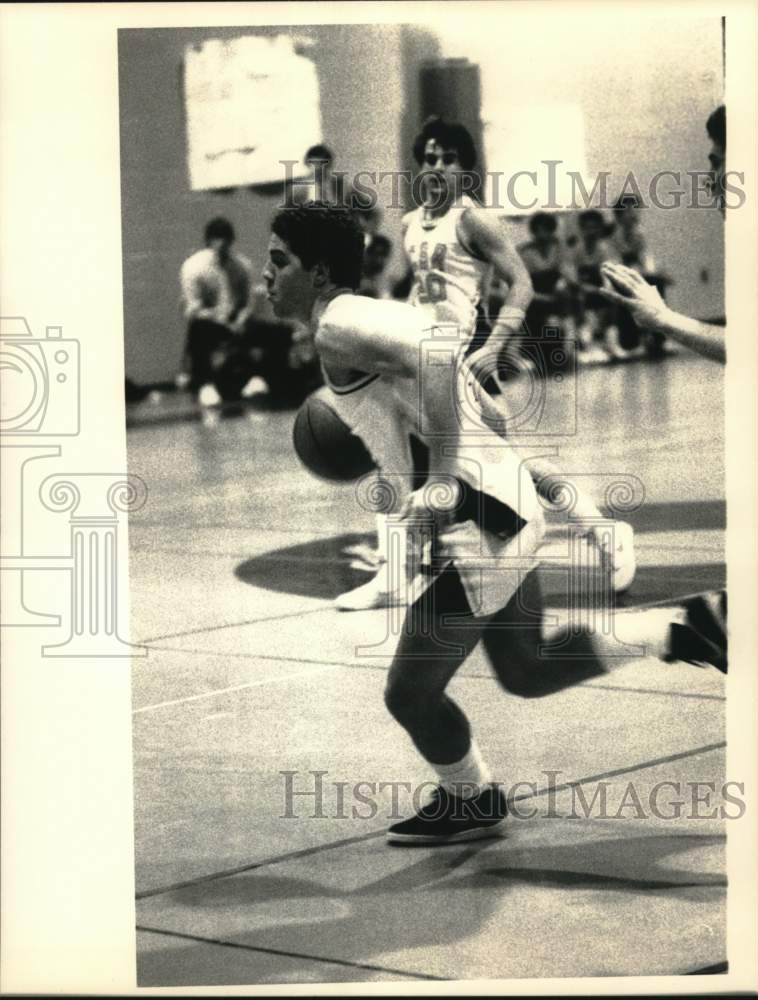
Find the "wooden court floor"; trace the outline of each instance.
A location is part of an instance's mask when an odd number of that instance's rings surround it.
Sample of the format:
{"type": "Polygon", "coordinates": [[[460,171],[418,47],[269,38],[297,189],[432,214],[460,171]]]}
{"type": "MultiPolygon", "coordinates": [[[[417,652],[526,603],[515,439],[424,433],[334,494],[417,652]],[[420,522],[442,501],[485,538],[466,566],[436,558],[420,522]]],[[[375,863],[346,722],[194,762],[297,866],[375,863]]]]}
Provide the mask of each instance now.
{"type": "MultiPolygon", "coordinates": [[[[330,603],[336,593],[368,579],[344,550],[369,539],[374,518],[356,503],[351,488],[317,482],[300,467],[289,444],[293,413],[260,409],[216,424],[151,419],[128,430],[129,464],[148,483],[148,503],[130,519],[131,632],[149,653],[132,667],[139,986],[342,983],[673,974],[722,969],[725,961],[725,820],[702,784],[724,785],[724,679],[716,671],[646,658],[544,698],[521,699],[501,691],[477,652],[455,679],[451,691],[466,711],[496,778],[510,788],[516,811],[503,838],[432,849],[389,848],[382,839],[390,817],[412,812],[412,795],[432,777],[383,706],[382,691],[394,634],[386,612],[338,613],[330,603]]],[[[560,463],[604,498],[614,483],[626,482],[627,519],[635,526],[638,572],[625,606],[656,604],[725,583],[722,369],[683,355],[662,362],[583,370],[558,391],[554,440],[560,463]]],[[[545,538],[543,585],[550,609],[565,607],[566,526],[555,517],[545,538]]]]}

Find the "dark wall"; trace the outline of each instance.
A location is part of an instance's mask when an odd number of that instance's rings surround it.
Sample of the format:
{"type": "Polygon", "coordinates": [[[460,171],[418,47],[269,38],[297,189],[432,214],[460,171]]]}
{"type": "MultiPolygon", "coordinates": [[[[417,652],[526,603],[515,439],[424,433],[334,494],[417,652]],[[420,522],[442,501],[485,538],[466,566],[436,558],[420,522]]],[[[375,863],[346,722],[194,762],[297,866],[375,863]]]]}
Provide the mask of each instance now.
{"type": "MultiPolygon", "coordinates": [[[[323,140],[334,150],[337,170],[394,170],[408,166],[407,142],[418,122],[418,65],[437,52],[435,40],[422,30],[395,25],[321,25],[307,26],[123,30],[119,32],[119,79],[121,130],[122,222],[126,374],[139,383],[173,379],[180,363],[184,334],[179,308],[178,272],[183,260],[202,244],[203,225],[215,214],[230,218],[238,234],[238,249],[251,258],[258,273],[264,264],[269,220],[278,200],[276,194],[241,188],[227,194],[189,191],[181,71],[185,47],[209,38],[228,38],[250,33],[266,35],[285,34],[313,39],[308,55],[316,64],[320,87],[323,140]]],[[[401,210],[386,212],[382,229],[398,244],[401,210]]]]}

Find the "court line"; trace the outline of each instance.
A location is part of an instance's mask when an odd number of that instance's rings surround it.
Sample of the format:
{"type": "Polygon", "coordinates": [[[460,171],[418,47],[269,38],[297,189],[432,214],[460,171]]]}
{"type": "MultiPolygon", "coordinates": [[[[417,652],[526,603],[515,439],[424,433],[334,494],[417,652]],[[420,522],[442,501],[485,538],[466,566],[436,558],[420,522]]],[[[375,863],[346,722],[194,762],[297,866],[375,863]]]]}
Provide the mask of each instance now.
{"type": "MultiPolygon", "coordinates": [[[[306,535],[316,540],[330,541],[343,535],[371,536],[372,531],[359,528],[352,530],[340,531],[338,526],[322,532],[312,528],[285,527],[277,525],[274,534],[289,535],[306,535]]],[[[198,531],[217,530],[245,532],[247,534],[266,533],[268,529],[251,527],[248,522],[241,522],[237,523],[232,521],[213,522],[204,520],[202,524],[198,526],[198,531]]],[[[136,534],[138,529],[147,528],[166,530],[166,519],[137,519],[140,515],[134,514],[130,516],[134,523],[134,527],[130,530],[136,534]]],[[[186,547],[180,551],[188,552],[186,547]]],[[[130,548],[133,541],[130,536],[130,548]]]]}
{"type": "Polygon", "coordinates": [[[310,676],[321,673],[339,664],[318,663],[317,669],[309,669],[285,675],[280,675],[229,687],[221,689],[216,689],[198,694],[149,705],[133,710],[132,715],[139,714],[163,708],[205,699],[255,687],[277,683],[304,676],[310,676]]]}
{"type": "MultiPolygon", "coordinates": [[[[318,613],[328,610],[334,610],[331,600],[324,598],[324,604],[318,607],[285,613],[218,625],[211,625],[154,636],[136,640],[134,644],[143,646],[166,639],[206,633],[258,623],[279,620],[318,613]]],[[[668,606],[675,608],[681,607],[682,603],[692,597],[698,596],[703,593],[726,589],[722,587],[712,587],[677,597],[672,597],[626,606],[620,606],[620,613],[629,613],[668,606]]],[[[566,611],[566,606],[545,606],[544,615],[559,614],[566,611]]],[[[711,568],[711,564],[696,564],[711,568]]],[[[545,564],[549,569],[552,564],[545,564]]]]}
{"type": "Polygon", "coordinates": [[[619,768],[556,785],[550,785],[546,788],[514,797],[512,801],[520,801],[570,789],[581,785],[646,769],[726,747],[726,740],[697,748],[668,755],[629,767],[619,768]]]}
{"type": "Polygon", "coordinates": [[[278,620],[321,612],[332,607],[330,603],[326,603],[322,606],[259,618],[215,625],[211,625],[198,628],[180,631],[136,640],[134,644],[143,646],[153,642],[161,641],[167,639],[218,631],[230,628],[234,628],[246,625],[278,620]]]}
{"type": "Polygon", "coordinates": [[[198,885],[208,882],[245,873],[259,868],[312,855],[327,850],[334,849],[377,838],[385,835],[387,829],[383,828],[381,830],[328,842],[327,844],[319,845],[298,849],[255,862],[250,863],[233,868],[211,873],[161,887],[136,892],[135,899],[140,900],[198,885]]]}
{"type": "MultiPolygon", "coordinates": [[[[139,891],[135,895],[136,900],[145,899],[233,876],[287,861],[309,856],[378,838],[386,835],[386,826],[381,829],[365,834],[341,839],[292,851],[266,859],[233,868],[211,873],[161,887],[139,891]]],[[[556,785],[549,785],[545,788],[515,796],[512,801],[521,801],[568,789],[607,778],[636,772],[663,764],[709,752],[726,746],[726,740],[718,743],[710,744],[643,762],[627,767],[615,769],[556,785]]]]}
{"type": "Polygon", "coordinates": [[[419,980],[448,981],[443,977],[394,969],[369,963],[333,958],[326,958],[309,954],[253,945],[244,944],[240,942],[229,941],[176,931],[171,931],[137,924],[137,932],[149,933],[196,942],[247,951],[283,957],[300,959],[330,965],[335,965],[343,967],[361,969],[419,980]]]}
{"type": "Polygon", "coordinates": [[[653,694],[677,697],[703,700],[726,701],[726,696],[722,695],[693,692],[683,692],[658,689],[634,688],[630,688],[619,685],[608,685],[599,683],[583,682],[575,686],[600,690],[618,691],[623,693],[646,694],[653,694]]]}
{"type": "MultiPolygon", "coordinates": [[[[360,670],[370,670],[387,673],[389,665],[385,666],[372,663],[361,663],[354,661],[327,661],[296,657],[257,653],[219,652],[168,646],[156,646],[155,651],[178,652],[193,655],[294,663],[306,663],[360,670]]],[[[702,700],[726,701],[725,695],[658,689],[633,688],[620,685],[602,684],[586,681],[567,686],[564,690],[575,688],[615,691],[621,693],[644,694],[702,700]]],[[[488,680],[496,680],[494,673],[462,673],[457,676],[459,680],[475,679],[488,680]]]]}

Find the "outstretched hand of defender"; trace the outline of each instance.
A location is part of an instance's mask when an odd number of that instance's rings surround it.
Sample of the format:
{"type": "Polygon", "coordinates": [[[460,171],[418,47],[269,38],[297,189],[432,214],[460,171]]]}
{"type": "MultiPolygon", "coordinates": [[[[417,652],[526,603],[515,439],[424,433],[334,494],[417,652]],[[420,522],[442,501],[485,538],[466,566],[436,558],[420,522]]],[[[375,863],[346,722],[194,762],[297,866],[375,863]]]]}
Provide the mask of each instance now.
{"type": "Polygon", "coordinates": [[[667,307],[656,287],[647,282],[637,271],[625,265],[609,262],[601,264],[602,275],[610,285],[594,289],[601,295],[607,299],[628,309],[637,324],[643,327],[656,328],[665,316],[667,307]]]}

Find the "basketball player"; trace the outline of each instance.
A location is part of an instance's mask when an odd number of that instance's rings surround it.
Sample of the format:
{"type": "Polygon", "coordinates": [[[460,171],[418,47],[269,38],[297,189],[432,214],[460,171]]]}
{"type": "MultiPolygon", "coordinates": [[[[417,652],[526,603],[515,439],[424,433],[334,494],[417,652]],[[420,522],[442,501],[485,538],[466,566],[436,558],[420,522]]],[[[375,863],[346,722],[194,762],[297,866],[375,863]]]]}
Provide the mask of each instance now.
{"type": "MultiPolygon", "coordinates": [[[[476,151],[472,137],[463,125],[432,118],[425,123],[414,143],[414,156],[420,167],[419,187],[422,203],[403,218],[403,240],[414,278],[408,303],[422,311],[426,326],[453,324],[460,332],[461,343],[470,351],[468,362],[482,385],[494,374],[514,338],[520,334],[533,293],[530,276],[516,249],[506,235],[499,216],[478,207],[466,192],[475,186],[476,151]],[[493,271],[507,286],[508,292],[483,346],[475,344],[477,306],[484,297],[493,271]]],[[[594,543],[618,593],[629,588],[636,572],[631,525],[614,521],[612,532],[592,499],[572,483],[577,498],[571,515],[575,524],[594,543]]],[[[389,585],[385,546],[385,529],[381,515],[377,519],[379,570],[369,582],[336,598],[335,605],[342,610],[360,610],[401,603],[403,597],[389,585]]],[[[552,505],[567,482],[550,460],[535,456],[527,464],[541,496],[552,505]]]]}
{"type": "MultiPolygon", "coordinates": [[[[669,308],[656,289],[637,272],[626,266],[608,263],[601,268],[612,284],[612,288],[601,290],[605,297],[627,308],[640,326],[662,333],[686,347],[712,360],[723,364],[726,360],[724,328],[692,319],[669,308]]],[[[726,108],[723,104],[712,112],[706,123],[706,131],[711,143],[708,159],[711,167],[710,187],[714,200],[723,217],[725,213],[726,125],[726,108]]]]}
{"type": "MultiPolygon", "coordinates": [[[[697,663],[708,663],[727,673],[727,604],[725,591],[696,594],[684,602],[673,620],[667,623],[645,618],[645,611],[621,621],[629,641],[651,643],[664,641],[663,657],[697,663]]],[[[725,364],[725,328],[692,319],[669,308],[655,287],[647,282],[636,270],[621,264],[607,263],[601,269],[613,287],[601,290],[604,296],[628,309],[639,326],[661,333],[710,360],[725,364]]],[[[711,169],[710,187],[714,200],[723,217],[725,213],[726,109],[722,104],[708,117],[706,131],[711,143],[709,158],[711,169]]]]}
{"type": "MultiPolygon", "coordinates": [[[[386,705],[439,778],[432,802],[411,818],[389,828],[391,842],[438,844],[492,835],[506,816],[506,804],[473,740],[466,715],[444,690],[480,639],[502,686],[523,694],[531,676],[549,675],[551,663],[537,654],[541,640],[541,604],[535,554],[543,536],[543,514],[532,479],[514,448],[474,415],[460,416],[451,401],[476,380],[460,351],[455,364],[425,364],[424,346],[431,343],[422,310],[394,301],[368,299],[355,294],[360,282],[363,239],[356,221],[346,209],[321,203],[280,210],[274,218],[264,277],[276,315],[311,322],[334,410],[366,446],[394,488],[393,509],[410,524],[434,524],[439,544],[424,573],[410,572],[412,595],[386,685],[386,705]],[[423,487],[415,489],[409,439],[412,433],[428,448],[428,477],[423,487]],[[441,492],[447,503],[434,502],[441,492]]],[[[603,672],[583,636],[573,636],[575,659],[567,659],[568,646],[563,646],[561,659],[553,664],[568,683],[603,672]]],[[[482,415],[493,407],[490,396],[481,394],[482,415]]]]}

